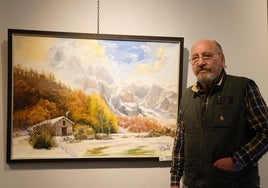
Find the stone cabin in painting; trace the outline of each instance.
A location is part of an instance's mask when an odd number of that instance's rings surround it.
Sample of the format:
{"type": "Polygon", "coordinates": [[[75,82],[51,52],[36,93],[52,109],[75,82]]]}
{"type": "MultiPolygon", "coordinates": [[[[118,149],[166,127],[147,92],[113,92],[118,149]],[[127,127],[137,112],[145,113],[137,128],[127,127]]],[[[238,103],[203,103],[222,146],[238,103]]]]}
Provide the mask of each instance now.
{"type": "Polygon", "coordinates": [[[55,119],[46,120],[28,128],[28,131],[32,132],[35,127],[42,126],[51,126],[55,131],[55,135],[58,136],[65,136],[72,135],[73,133],[73,126],[75,123],[64,116],[59,116],[61,117],[53,118],[55,119]]]}

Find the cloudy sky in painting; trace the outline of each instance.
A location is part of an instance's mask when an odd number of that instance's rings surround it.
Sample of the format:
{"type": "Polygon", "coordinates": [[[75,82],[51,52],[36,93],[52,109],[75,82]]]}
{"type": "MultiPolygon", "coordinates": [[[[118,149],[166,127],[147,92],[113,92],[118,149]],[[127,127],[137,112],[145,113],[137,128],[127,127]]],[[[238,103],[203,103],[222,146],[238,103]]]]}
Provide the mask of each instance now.
{"type": "Polygon", "coordinates": [[[74,88],[79,88],[79,83],[76,82],[82,75],[89,74],[92,67],[105,67],[113,77],[116,84],[121,84],[125,82],[129,83],[133,82],[140,83],[157,83],[163,85],[178,85],[173,81],[178,79],[178,64],[179,60],[178,51],[178,44],[154,42],[123,41],[79,39],[54,38],[46,37],[35,37],[15,36],[13,40],[13,64],[21,64],[26,67],[34,69],[41,73],[53,73],[58,80],[74,88]]]}

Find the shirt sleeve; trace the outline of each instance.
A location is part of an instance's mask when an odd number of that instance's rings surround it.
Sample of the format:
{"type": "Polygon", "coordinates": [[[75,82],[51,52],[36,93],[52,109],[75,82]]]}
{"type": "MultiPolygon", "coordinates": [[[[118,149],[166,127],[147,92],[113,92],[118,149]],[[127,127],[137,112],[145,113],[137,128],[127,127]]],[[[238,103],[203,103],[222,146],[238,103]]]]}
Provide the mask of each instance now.
{"type": "Polygon", "coordinates": [[[184,131],[183,122],[181,121],[179,121],[178,126],[176,133],[176,135],[174,139],[174,143],[172,157],[171,169],[170,171],[171,177],[170,184],[171,186],[178,185],[180,184],[180,180],[183,174],[184,164],[184,131]]]}
{"type": "Polygon", "coordinates": [[[245,117],[250,130],[255,132],[255,136],[238,151],[234,153],[233,158],[237,161],[241,163],[244,167],[248,165],[256,165],[261,157],[267,152],[268,148],[268,111],[267,106],[257,86],[254,81],[250,81],[247,86],[245,93],[245,117]]]}

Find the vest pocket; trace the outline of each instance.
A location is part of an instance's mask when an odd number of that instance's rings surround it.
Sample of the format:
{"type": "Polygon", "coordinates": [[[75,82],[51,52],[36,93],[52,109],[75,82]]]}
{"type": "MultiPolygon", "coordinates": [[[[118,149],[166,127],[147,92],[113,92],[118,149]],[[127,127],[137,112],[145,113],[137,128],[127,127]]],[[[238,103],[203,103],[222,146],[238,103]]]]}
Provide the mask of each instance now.
{"type": "Polygon", "coordinates": [[[208,188],[209,187],[226,188],[226,187],[230,188],[234,188],[236,187],[235,182],[236,182],[235,180],[237,177],[239,172],[236,172],[224,170],[216,167],[215,167],[212,166],[207,169],[205,176],[207,180],[204,181],[208,188]]]}
{"type": "Polygon", "coordinates": [[[234,114],[232,112],[232,108],[219,108],[221,109],[216,109],[212,117],[211,115],[209,120],[208,118],[208,123],[207,127],[210,128],[229,128],[232,124],[232,122],[234,118],[234,114]]]}
{"type": "Polygon", "coordinates": [[[231,124],[235,115],[233,109],[234,111],[233,97],[229,96],[216,96],[212,97],[210,102],[207,107],[204,114],[205,122],[205,126],[208,128],[223,128],[230,127],[231,124]]]}

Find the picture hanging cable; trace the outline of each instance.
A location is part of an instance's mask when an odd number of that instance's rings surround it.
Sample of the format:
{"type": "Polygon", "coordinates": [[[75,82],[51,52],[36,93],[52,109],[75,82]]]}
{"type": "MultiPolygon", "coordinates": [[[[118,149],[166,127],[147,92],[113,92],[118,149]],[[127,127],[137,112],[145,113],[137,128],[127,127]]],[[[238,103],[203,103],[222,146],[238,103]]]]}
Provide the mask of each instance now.
{"type": "Polygon", "coordinates": [[[97,34],[101,33],[100,32],[100,1],[98,0],[97,3],[97,34]]]}

